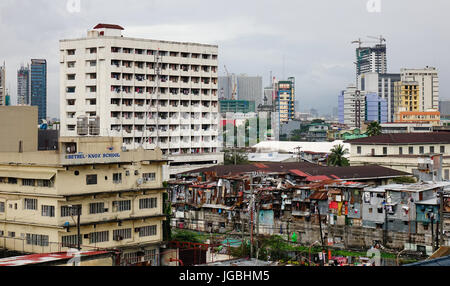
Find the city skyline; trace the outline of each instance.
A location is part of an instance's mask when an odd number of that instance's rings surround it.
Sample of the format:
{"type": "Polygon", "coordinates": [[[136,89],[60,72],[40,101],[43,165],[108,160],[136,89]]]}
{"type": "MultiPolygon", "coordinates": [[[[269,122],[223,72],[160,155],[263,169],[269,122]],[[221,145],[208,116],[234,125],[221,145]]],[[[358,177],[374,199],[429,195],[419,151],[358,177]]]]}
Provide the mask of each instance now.
{"type": "Polygon", "coordinates": [[[288,1],[282,4],[268,1],[248,1],[239,4],[240,9],[226,9],[237,6],[232,3],[214,3],[212,7],[204,1],[192,1],[188,3],[177,1],[129,1],[125,3],[109,1],[80,1],[80,12],[67,9],[67,1],[47,1],[3,1],[0,5],[0,29],[8,45],[0,46],[0,60],[6,62],[6,86],[10,86],[11,103],[17,102],[17,71],[21,64],[35,58],[48,59],[48,117],[59,117],[59,40],[82,37],[88,28],[102,22],[123,25],[126,29],[125,36],[160,40],[185,41],[219,45],[219,77],[225,74],[224,65],[234,74],[263,75],[263,86],[269,85],[270,72],[280,80],[292,76],[296,78],[297,94],[296,110],[315,108],[321,113],[331,113],[337,96],[344,87],[355,81],[355,47],[351,42],[358,39],[369,40],[366,35],[382,35],[386,38],[387,50],[388,72],[397,73],[403,68],[421,68],[432,65],[437,68],[442,79],[440,89],[441,99],[448,99],[450,86],[445,80],[450,74],[450,63],[443,58],[450,45],[450,41],[445,38],[445,14],[437,14],[433,11],[447,11],[450,7],[448,1],[383,1],[380,13],[368,12],[365,0],[341,1],[296,2],[288,1]],[[6,17],[20,14],[29,15],[25,21],[19,17],[6,17]],[[328,106],[316,101],[320,97],[322,102],[334,102],[328,106]],[[407,20],[408,26],[395,28],[407,20]],[[420,38],[422,44],[410,44],[420,38]],[[187,11],[192,11],[191,17],[185,17],[187,11]],[[210,9],[216,9],[220,13],[210,13],[210,9]],[[153,17],[145,17],[150,10],[153,17]],[[439,43],[434,46],[426,43],[439,43]],[[47,20],[42,21],[43,14],[47,20]],[[316,16],[320,11],[321,17],[316,16]]]}

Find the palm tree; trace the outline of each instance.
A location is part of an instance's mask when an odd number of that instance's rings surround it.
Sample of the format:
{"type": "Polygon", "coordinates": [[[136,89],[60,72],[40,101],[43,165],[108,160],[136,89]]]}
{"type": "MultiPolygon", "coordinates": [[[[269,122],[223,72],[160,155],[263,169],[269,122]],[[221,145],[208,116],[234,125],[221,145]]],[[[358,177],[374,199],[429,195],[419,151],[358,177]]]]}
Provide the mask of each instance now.
{"type": "Polygon", "coordinates": [[[344,156],[349,153],[348,149],[344,149],[344,145],[338,144],[340,145],[335,145],[332,150],[331,148],[331,153],[328,157],[328,165],[331,166],[349,166],[349,164],[348,160],[344,156]]]}
{"type": "Polygon", "coordinates": [[[381,134],[381,125],[376,121],[374,121],[370,123],[367,128],[367,132],[366,132],[369,137],[379,135],[381,134]]]}

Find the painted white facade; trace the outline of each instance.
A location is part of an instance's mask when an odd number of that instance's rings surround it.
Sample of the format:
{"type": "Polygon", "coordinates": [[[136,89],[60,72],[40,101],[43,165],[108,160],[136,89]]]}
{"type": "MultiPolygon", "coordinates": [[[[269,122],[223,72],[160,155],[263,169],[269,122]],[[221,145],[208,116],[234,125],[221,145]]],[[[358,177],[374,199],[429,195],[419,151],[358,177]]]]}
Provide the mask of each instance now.
{"type": "MultiPolygon", "coordinates": [[[[164,155],[177,162],[190,162],[193,157],[197,159],[193,161],[215,164],[223,162],[223,154],[217,154],[219,128],[217,80],[218,74],[218,46],[192,43],[184,43],[122,37],[120,29],[108,27],[91,30],[85,38],[60,41],[60,104],[61,136],[77,136],[77,120],[84,116],[94,119],[99,118],[99,134],[93,135],[123,137],[123,148],[135,149],[141,146],[145,149],[160,148],[164,155]],[[208,158],[198,160],[200,154],[206,154],[208,158]]],[[[175,174],[177,167],[170,169],[171,174],[175,174]]]]}
{"type": "Polygon", "coordinates": [[[422,69],[413,69],[405,68],[401,69],[401,80],[408,82],[417,82],[419,85],[420,94],[419,111],[425,111],[429,109],[439,110],[439,81],[438,72],[436,68],[432,67],[426,67],[422,69]]]}
{"type": "Polygon", "coordinates": [[[364,123],[365,119],[365,93],[359,90],[353,85],[349,85],[345,91],[343,92],[344,120],[343,124],[345,124],[350,127],[356,127],[361,128],[364,123]]]}

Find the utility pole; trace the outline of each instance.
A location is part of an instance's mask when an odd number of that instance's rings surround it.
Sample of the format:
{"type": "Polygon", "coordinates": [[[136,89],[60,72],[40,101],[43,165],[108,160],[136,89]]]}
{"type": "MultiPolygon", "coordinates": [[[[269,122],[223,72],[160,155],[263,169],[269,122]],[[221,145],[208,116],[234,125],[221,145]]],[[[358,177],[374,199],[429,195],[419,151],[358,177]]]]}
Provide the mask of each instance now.
{"type": "MultiPolygon", "coordinates": [[[[317,200],[315,203],[316,208],[317,207],[319,219],[320,234],[321,238],[322,248],[322,252],[323,254],[323,250],[325,246],[324,244],[324,240],[322,230],[322,226],[320,210],[317,200]]],[[[324,254],[322,261],[321,259],[322,267],[325,263],[325,256],[324,254]]]]}
{"type": "Polygon", "coordinates": [[[383,245],[386,246],[387,246],[388,227],[388,223],[387,206],[387,201],[385,201],[385,208],[384,206],[385,214],[385,227],[383,241],[383,245]]]}
{"type": "Polygon", "coordinates": [[[80,252],[81,248],[81,236],[80,225],[81,207],[80,205],[76,205],[78,206],[73,206],[71,207],[72,213],[73,216],[73,211],[76,211],[77,213],[77,248],[80,252]]]}
{"type": "Polygon", "coordinates": [[[439,214],[439,218],[440,224],[439,223],[440,231],[440,245],[443,246],[444,244],[443,227],[443,220],[444,198],[444,190],[441,190],[439,194],[440,198],[439,214]]]}
{"type": "Polygon", "coordinates": [[[434,244],[434,213],[432,213],[430,214],[431,226],[431,231],[432,239],[433,253],[436,250],[434,244]]]}
{"type": "Polygon", "coordinates": [[[254,208],[254,203],[253,184],[253,175],[250,175],[250,189],[251,193],[250,208],[250,235],[251,239],[250,248],[250,259],[252,258],[253,254],[253,220],[254,214],[253,216],[254,208]]]}

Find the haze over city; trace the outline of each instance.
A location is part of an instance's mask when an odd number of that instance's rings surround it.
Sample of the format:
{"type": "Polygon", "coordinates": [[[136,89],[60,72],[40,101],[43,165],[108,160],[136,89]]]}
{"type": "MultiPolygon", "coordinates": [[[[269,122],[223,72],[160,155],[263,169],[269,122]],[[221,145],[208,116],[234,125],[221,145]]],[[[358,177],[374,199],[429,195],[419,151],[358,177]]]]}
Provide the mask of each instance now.
{"type": "Polygon", "coordinates": [[[332,1],[188,1],[128,1],[80,0],[80,12],[67,9],[67,1],[43,0],[34,1],[20,0],[2,0],[0,4],[0,30],[5,41],[0,47],[1,61],[6,60],[7,76],[7,86],[10,90],[11,101],[15,103],[17,98],[17,70],[22,63],[28,63],[31,58],[45,58],[48,62],[48,116],[59,117],[59,40],[85,36],[86,31],[101,22],[119,24],[125,28],[124,34],[129,37],[195,42],[219,45],[219,75],[225,75],[224,64],[231,73],[263,76],[263,86],[269,85],[270,70],[278,78],[293,76],[296,80],[297,93],[296,102],[298,112],[314,107],[321,113],[330,113],[337,104],[336,96],[350,83],[355,82],[355,46],[350,42],[358,39],[374,41],[366,37],[382,35],[386,38],[388,67],[388,72],[398,72],[401,67],[420,68],[426,66],[433,66],[439,69],[441,99],[449,98],[450,83],[446,80],[450,74],[450,60],[441,56],[447,54],[450,47],[450,40],[447,36],[448,22],[445,11],[450,10],[450,2],[444,0],[424,1],[381,1],[381,12],[368,12],[366,0],[332,1]],[[8,17],[8,15],[23,15],[23,17],[8,17]]]}

